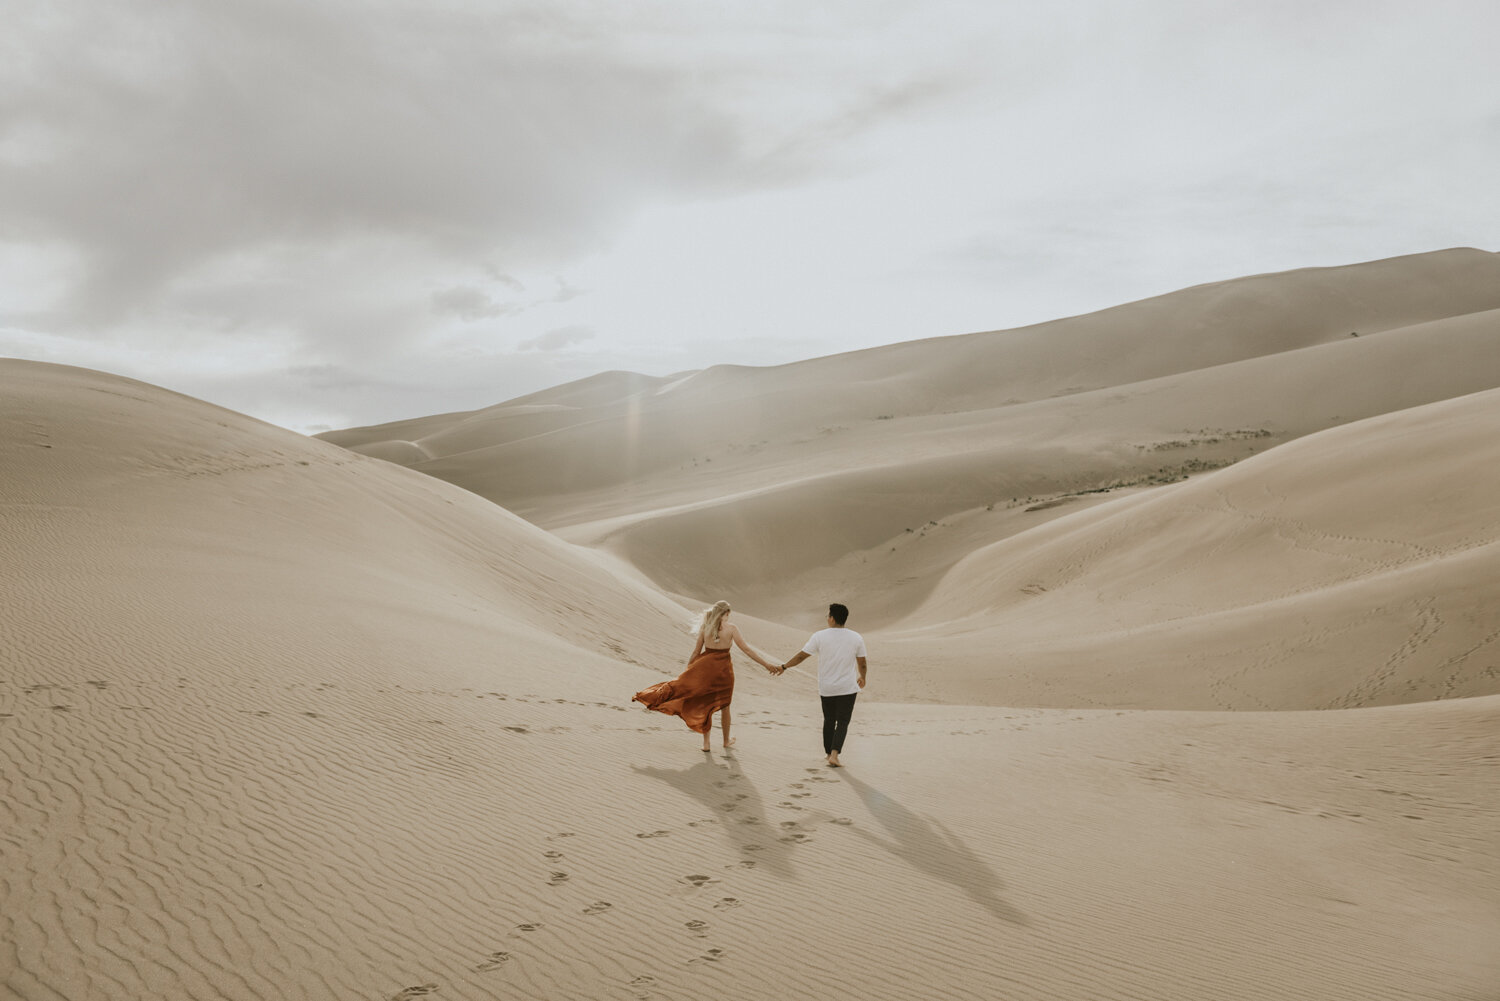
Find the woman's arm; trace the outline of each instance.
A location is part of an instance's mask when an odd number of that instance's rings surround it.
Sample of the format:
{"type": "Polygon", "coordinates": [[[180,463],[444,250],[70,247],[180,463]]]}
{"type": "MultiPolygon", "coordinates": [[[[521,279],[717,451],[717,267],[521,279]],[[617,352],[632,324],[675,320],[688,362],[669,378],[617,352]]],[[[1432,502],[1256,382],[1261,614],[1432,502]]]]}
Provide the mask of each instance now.
{"type": "Polygon", "coordinates": [[[752,649],[746,642],[737,627],[731,625],[731,637],[734,644],[739,646],[742,650],[760,665],[769,671],[773,670],[775,666],[752,649]]]}
{"type": "Polygon", "coordinates": [[[704,636],[701,630],[697,634],[692,654],[688,661],[689,664],[699,656],[703,652],[704,644],[704,636]]]}

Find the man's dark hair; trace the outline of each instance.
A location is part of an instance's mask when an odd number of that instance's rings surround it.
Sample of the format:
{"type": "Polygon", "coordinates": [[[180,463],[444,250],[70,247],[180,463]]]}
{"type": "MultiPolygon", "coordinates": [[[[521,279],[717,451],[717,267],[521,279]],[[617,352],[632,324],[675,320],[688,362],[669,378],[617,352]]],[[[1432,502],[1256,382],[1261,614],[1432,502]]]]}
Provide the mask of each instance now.
{"type": "Polygon", "coordinates": [[[849,613],[847,607],[842,604],[834,603],[829,606],[829,615],[838,626],[842,626],[846,623],[849,613]]]}

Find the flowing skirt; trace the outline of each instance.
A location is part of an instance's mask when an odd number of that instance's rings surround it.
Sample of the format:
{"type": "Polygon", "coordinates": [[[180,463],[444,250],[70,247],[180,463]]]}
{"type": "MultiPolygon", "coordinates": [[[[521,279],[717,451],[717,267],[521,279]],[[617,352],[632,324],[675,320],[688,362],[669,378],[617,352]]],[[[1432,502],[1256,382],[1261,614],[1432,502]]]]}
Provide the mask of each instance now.
{"type": "Polygon", "coordinates": [[[711,714],[728,707],[732,698],[734,679],[731,656],[728,650],[705,650],[676,678],[651,686],[635,694],[632,700],[641,702],[649,709],[680,717],[690,730],[706,734],[711,728],[711,714]]]}

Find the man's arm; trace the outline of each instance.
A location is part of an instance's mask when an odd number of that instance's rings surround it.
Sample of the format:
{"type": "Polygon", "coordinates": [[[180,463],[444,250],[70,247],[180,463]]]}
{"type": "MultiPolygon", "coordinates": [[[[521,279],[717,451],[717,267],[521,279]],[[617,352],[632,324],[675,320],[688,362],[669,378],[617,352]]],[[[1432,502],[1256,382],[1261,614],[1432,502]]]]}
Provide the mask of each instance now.
{"type": "Polygon", "coordinates": [[[866,682],[867,662],[865,657],[861,656],[856,658],[858,667],[858,684],[860,688],[865,687],[866,682]]]}
{"type": "Polygon", "coordinates": [[[790,667],[794,667],[806,660],[810,656],[804,651],[799,651],[794,657],[784,663],[778,673],[781,673],[790,667]]]}

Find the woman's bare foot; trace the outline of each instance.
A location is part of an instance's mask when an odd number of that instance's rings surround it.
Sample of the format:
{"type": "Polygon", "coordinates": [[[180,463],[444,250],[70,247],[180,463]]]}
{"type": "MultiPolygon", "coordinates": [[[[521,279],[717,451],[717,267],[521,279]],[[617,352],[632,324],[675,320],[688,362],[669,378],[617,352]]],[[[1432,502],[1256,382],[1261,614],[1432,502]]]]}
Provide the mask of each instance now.
{"type": "Polygon", "coordinates": [[[730,748],[737,742],[737,738],[731,738],[725,740],[723,746],[726,749],[730,748]]]}
{"type": "Polygon", "coordinates": [[[837,750],[828,754],[827,762],[830,767],[842,767],[837,750]]]}

